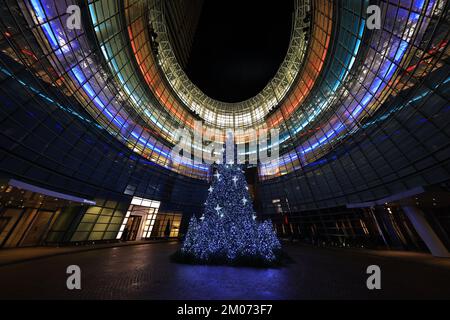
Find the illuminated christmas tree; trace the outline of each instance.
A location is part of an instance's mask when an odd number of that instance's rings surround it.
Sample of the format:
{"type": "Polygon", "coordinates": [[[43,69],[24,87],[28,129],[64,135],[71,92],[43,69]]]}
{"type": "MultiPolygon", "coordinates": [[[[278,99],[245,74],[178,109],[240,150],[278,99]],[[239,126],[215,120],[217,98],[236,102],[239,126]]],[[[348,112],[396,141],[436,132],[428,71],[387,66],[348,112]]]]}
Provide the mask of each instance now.
{"type": "Polygon", "coordinates": [[[216,171],[212,178],[212,183],[210,187],[203,214],[199,221],[194,216],[191,220],[180,254],[192,262],[201,263],[224,263],[237,264],[241,263],[271,264],[277,260],[277,254],[280,250],[281,246],[270,221],[260,223],[256,221],[256,217],[249,194],[244,172],[239,165],[215,165],[216,171]]]}

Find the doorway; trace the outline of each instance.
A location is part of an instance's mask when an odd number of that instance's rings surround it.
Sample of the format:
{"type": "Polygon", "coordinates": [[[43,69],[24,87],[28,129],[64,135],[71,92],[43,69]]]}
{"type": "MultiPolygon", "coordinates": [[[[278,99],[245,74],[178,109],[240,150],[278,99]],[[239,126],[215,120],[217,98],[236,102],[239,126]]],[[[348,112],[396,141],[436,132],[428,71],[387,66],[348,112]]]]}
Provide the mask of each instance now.
{"type": "Polygon", "coordinates": [[[41,245],[51,227],[55,217],[58,215],[58,211],[43,210],[32,208],[17,209],[13,208],[5,208],[1,214],[0,221],[3,221],[3,227],[0,234],[0,245],[4,247],[9,247],[34,246],[41,245]]]}
{"type": "Polygon", "coordinates": [[[135,240],[149,239],[150,237],[161,202],[157,201],[138,197],[133,197],[133,198],[120,228],[117,238],[121,240],[126,241],[131,238],[135,238],[135,240]]]}
{"type": "Polygon", "coordinates": [[[51,225],[52,219],[55,213],[56,212],[50,211],[45,211],[39,210],[36,215],[36,216],[29,227],[24,238],[21,243],[21,246],[32,246],[39,245],[44,237],[44,236],[49,229],[51,225]]]}
{"type": "Polygon", "coordinates": [[[137,238],[139,232],[142,219],[142,216],[136,215],[130,215],[125,230],[126,230],[123,235],[124,235],[124,240],[127,241],[135,241],[137,238]]]}

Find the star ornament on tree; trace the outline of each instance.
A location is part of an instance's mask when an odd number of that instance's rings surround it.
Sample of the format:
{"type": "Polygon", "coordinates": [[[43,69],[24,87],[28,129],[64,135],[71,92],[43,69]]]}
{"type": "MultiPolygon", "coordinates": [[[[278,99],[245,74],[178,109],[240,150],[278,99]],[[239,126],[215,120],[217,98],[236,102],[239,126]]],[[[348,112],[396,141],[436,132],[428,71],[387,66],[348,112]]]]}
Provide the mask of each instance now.
{"type": "Polygon", "coordinates": [[[237,181],[240,180],[236,177],[238,176],[234,176],[232,180],[234,183],[235,188],[237,185],[237,181]]]}
{"type": "Polygon", "coordinates": [[[220,211],[222,208],[217,204],[215,208],[213,209],[218,213],[216,214],[220,215],[220,211]]]}
{"type": "Polygon", "coordinates": [[[210,193],[213,192],[214,189],[211,185],[210,188],[208,190],[210,193]]]}
{"type": "Polygon", "coordinates": [[[246,205],[248,201],[245,197],[242,199],[243,204],[246,205]]]}
{"type": "Polygon", "coordinates": [[[216,180],[220,181],[221,174],[219,172],[215,172],[217,173],[213,175],[218,179],[216,180]]]}

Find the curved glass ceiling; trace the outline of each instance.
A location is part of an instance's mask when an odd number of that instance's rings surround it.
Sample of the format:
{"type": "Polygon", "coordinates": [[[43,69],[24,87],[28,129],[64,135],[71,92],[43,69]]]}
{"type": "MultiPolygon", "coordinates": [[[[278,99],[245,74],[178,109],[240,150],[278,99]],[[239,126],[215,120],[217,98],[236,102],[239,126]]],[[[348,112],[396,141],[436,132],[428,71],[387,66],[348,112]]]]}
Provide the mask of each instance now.
{"type": "MultiPolygon", "coordinates": [[[[195,126],[195,121],[201,119],[207,129],[237,128],[242,129],[280,129],[279,145],[282,160],[277,166],[259,165],[260,179],[270,179],[315,165],[320,165],[337,146],[359,132],[395,116],[396,112],[433,93],[437,88],[432,87],[399,105],[385,107],[388,98],[398,95],[420,82],[426,75],[440,68],[448,57],[448,38],[437,40],[426,35],[433,32],[433,21],[440,19],[446,12],[447,0],[380,0],[382,27],[371,31],[366,25],[368,1],[297,0],[295,21],[288,54],[277,75],[260,94],[249,100],[236,104],[225,104],[208,97],[192,84],[177,63],[167,37],[164,15],[158,0],[89,0],[82,13],[87,15],[81,30],[69,30],[64,23],[68,17],[66,7],[79,1],[29,0],[19,2],[30,29],[30,38],[34,38],[44,53],[48,68],[43,68],[32,60],[19,59],[14,51],[4,51],[8,55],[24,64],[39,78],[57,87],[65,94],[74,97],[93,118],[93,125],[100,126],[132,150],[154,163],[184,175],[205,180],[209,166],[181,162],[171,158],[171,149],[177,141],[176,129],[185,128],[192,132],[195,126]],[[151,28],[158,34],[160,48],[157,55],[152,49],[151,28]]],[[[14,76],[12,71],[2,67],[1,72],[6,76],[14,76]]],[[[249,141],[245,154],[256,153],[249,141]]],[[[249,135],[244,132],[237,139],[242,142],[249,135]]],[[[193,147],[200,149],[206,148],[202,143],[193,147]]]]}

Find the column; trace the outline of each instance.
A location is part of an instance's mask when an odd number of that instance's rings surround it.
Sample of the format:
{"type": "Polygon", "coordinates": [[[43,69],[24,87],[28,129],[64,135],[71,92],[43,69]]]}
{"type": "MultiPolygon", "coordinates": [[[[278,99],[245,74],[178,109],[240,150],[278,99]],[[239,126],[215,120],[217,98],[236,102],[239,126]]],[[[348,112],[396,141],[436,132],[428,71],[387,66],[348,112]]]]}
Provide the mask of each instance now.
{"type": "Polygon", "coordinates": [[[429,249],[433,256],[440,257],[450,257],[450,253],[429,224],[424,215],[423,211],[416,207],[411,205],[405,205],[401,207],[410,220],[417,232],[429,249]]]}

